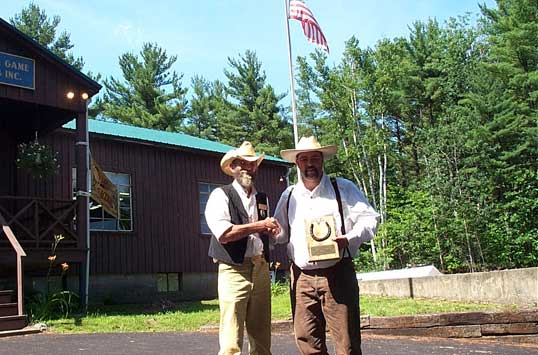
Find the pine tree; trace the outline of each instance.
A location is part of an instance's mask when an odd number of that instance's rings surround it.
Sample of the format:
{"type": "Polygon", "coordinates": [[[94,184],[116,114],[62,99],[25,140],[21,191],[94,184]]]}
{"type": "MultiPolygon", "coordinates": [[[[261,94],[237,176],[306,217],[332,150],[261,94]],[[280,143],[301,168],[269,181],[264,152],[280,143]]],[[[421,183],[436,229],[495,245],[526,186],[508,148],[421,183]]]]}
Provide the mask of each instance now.
{"type": "Polygon", "coordinates": [[[23,8],[20,12],[10,19],[10,23],[18,29],[32,38],[40,44],[48,48],[55,54],[77,69],[82,70],[84,63],[82,57],[75,58],[73,54],[69,52],[74,46],[71,42],[70,35],[67,31],[63,31],[58,36],[57,32],[61,19],[59,16],[53,16],[52,19],[47,16],[46,12],[34,3],[30,3],[27,8],[23,8]]]}
{"type": "Polygon", "coordinates": [[[244,55],[240,55],[238,59],[228,58],[229,68],[224,71],[228,81],[226,91],[229,97],[230,109],[230,114],[225,117],[219,117],[219,128],[222,134],[222,141],[235,146],[239,145],[244,140],[249,140],[260,150],[269,154],[278,155],[280,150],[291,147],[292,137],[291,125],[282,115],[283,110],[279,104],[284,95],[277,95],[272,87],[266,83],[266,76],[261,63],[253,51],[247,50],[244,55]]]}
{"type": "Polygon", "coordinates": [[[178,56],[169,56],[164,49],[153,43],[144,43],[139,56],[131,53],[122,54],[118,60],[123,74],[123,80],[111,78],[104,81],[105,91],[103,99],[98,104],[102,115],[121,122],[143,127],[169,131],[179,131],[183,129],[186,112],[187,101],[185,97],[187,90],[181,86],[181,76],[171,69],[178,56]]]}
{"type": "Polygon", "coordinates": [[[484,66],[485,80],[496,83],[478,94],[478,98],[491,99],[491,107],[478,106],[476,112],[478,117],[486,117],[483,146],[488,158],[483,161],[483,167],[488,168],[488,174],[493,191],[492,199],[496,201],[494,215],[489,224],[490,238],[503,245],[502,249],[495,248],[491,254],[496,254],[498,263],[512,267],[521,267],[535,265],[538,261],[538,221],[535,217],[538,213],[538,49],[538,24],[536,20],[538,13],[538,2],[527,0],[497,0],[498,10],[481,6],[486,21],[485,26],[490,42],[491,48],[487,62],[484,66]]]}
{"type": "Polygon", "coordinates": [[[221,139],[221,135],[219,127],[219,118],[224,121],[229,114],[230,108],[227,99],[224,85],[220,81],[210,82],[199,76],[195,76],[192,80],[192,87],[193,95],[191,99],[188,114],[188,118],[185,130],[186,133],[199,137],[215,141],[221,139]]]}

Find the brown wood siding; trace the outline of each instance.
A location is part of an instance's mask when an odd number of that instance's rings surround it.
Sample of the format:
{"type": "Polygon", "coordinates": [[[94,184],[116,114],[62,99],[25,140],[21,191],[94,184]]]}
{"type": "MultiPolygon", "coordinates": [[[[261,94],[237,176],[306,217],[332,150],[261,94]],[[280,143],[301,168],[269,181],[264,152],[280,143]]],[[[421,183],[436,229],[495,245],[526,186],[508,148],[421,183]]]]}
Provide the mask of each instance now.
{"type": "Polygon", "coordinates": [[[16,195],[21,196],[27,196],[56,199],[67,200],[72,199],[71,174],[71,168],[74,164],[74,138],[65,134],[54,134],[41,138],[40,142],[47,145],[57,152],[60,164],[60,169],[56,175],[41,179],[36,178],[20,170],[16,170],[16,195]]]}
{"type": "MultiPolygon", "coordinates": [[[[210,237],[200,235],[198,182],[226,184],[232,180],[221,172],[219,165],[222,154],[182,150],[175,148],[101,137],[90,135],[90,146],[93,157],[104,171],[131,174],[133,221],[133,232],[91,232],[91,273],[113,273],[200,272],[215,271],[216,267],[207,255],[210,237]]],[[[18,174],[19,195],[27,195],[71,199],[71,170],[74,165],[74,132],[60,130],[43,140],[60,153],[61,171],[57,176],[41,180],[36,180],[22,173],[18,174]]],[[[257,185],[259,190],[267,191],[273,210],[286,183],[278,181],[286,171],[285,166],[264,161],[260,167],[257,185]]],[[[286,256],[282,245],[277,253],[281,261],[286,256]]]]}
{"type": "Polygon", "coordinates": [[[55,107],[70,111],[81,112],[85,111],[85,102],[80,98],[80,94],[85,91],[92,96],[97,89],[88,87],[80,78],[56,62],[28,44],[18,41],[16,37],[10,32],[0,28],[0,51],[7,53],[24,57],[34,59],[35,63],[35,90],[21,88],[3,84],[0,84],[0,97],[6,98],[19,101],[44,105],[55,107]],[[70,90],[76,93],[75,98],[71,100],[67,99],[66,95],[70,90]]]}
{"type": "Polygon", "coordinates": [[[0,125],[0,195],[13,195],[15,187],[14,183],[15,175],[16,144],[12,136],[4,129],[0,125]]]}

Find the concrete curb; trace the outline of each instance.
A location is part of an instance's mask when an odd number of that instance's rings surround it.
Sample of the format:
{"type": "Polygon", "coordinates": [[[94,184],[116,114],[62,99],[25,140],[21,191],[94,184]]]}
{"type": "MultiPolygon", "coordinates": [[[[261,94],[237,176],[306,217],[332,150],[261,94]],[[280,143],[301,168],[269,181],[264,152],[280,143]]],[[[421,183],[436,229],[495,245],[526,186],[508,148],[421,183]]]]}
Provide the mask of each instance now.
{"type": "MultiPolygon", "coordinates": [[[[361,334],[389,335],[396,336],[432,337],[449,338],[476,338],[497,340],[524,343],[538,344],[538,310],[531,311],[499,312],[469,312],[434,314],[410,316],[382,317],[361,316],[361,334]]],[[[272,332],[277,333],[292,333],[294,328],[291,320],[272,321],[272,332]]],[[[200,328],[200,331],[209,332],[218,332],[218,325],[209,325],[200,328]]]]}

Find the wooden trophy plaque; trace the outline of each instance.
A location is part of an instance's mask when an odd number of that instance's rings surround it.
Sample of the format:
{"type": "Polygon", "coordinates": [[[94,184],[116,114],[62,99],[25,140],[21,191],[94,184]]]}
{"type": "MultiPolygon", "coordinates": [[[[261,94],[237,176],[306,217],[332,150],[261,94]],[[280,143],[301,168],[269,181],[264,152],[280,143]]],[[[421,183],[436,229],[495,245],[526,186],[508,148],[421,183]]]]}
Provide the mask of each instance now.
{"type": "Polygon", "coordinates": [[[340,258],[340,254],[337,243],[332,240],[332,237],[335,236],[335,221],[333,215],[323,216],[323,217],[305,220],[305,227],[309,257],[309,262],[331,260],[338,259],[340,258]]]}

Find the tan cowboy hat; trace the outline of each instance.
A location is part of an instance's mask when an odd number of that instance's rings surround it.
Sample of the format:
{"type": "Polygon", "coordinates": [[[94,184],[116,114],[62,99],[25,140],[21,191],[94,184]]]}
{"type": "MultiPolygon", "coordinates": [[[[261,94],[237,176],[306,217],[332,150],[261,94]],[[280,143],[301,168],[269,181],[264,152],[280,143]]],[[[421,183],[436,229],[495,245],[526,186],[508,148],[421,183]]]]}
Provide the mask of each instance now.
{"type": "Polygon", "coordinates": [[[258,156],[257,157],[254,148],[250,142],[244,141],[239,148],[231,150],[225,154],[221,160],[220,166],[223,172],[229,176],[233,176],[233,172],[230,168],[230,164],[236,159],[240,159],[245,160],[250,162],[257,161],[258,167],[266,155],[263,153],[258,156]]]}
{"type": "Polygon", "coordinates": [[[325,160],[333,157],[336,153],[337,149],[336,145],[323,146],[319,143],[315,137],[311,136],[309,137],[302,137],[299,141],[295,149],[291,149],[281,150],[281,155],[283,159],[289,162],[295,163],[297,155],[304,152],[309,152],[318,151],[322,153],[325,160]]]}

